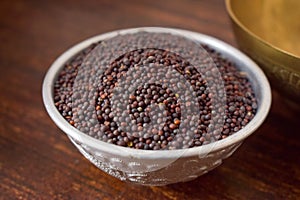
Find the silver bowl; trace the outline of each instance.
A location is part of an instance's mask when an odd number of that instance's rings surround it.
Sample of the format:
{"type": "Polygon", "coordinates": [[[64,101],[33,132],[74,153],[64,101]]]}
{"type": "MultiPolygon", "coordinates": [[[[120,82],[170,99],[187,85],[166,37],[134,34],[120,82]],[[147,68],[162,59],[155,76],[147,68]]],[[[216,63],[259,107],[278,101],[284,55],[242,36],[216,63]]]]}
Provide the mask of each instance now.
{"type": "Polygon", "coordinates": [[[189,181],[213,169],[221,164],[223,159],[228,158],[242,143],[251,134],[262,124],[269,111],[271,103],[271,90],[267,79],[264,74],[260,69],[252,60],[235,48],[219,40],[209,36],[184,30],[167,28],[147,27],[137,28],[114,31],[109,33],[99,35],[83,41],[68,50],[59,57],[51,66],[45,77],[43,85],[43,96],[44,104],[48,113],[57,126],[66,134],[72,142],[85,157],[100,169],[109,174],[121,180],[144,185],[163,185],[180,182],[189,181]],[[209,46],[216,50],[232,61],[236,63],[241,70],[246,72],[254,90],[258,103],[258,108],[255,117],[242,129],[236,133],[224,139],[203,146],[186,149],[172,150],[138,150],[107,143],[96,139],[80,131],[72,126],[63,118],[54,105],[53,94],[53,87],[59,73],[63,66],[67,62],[75,55],[93,43],[119,35],[139,32],[139,31],[168,33],[180,35],[191,38],[209,46]]]}

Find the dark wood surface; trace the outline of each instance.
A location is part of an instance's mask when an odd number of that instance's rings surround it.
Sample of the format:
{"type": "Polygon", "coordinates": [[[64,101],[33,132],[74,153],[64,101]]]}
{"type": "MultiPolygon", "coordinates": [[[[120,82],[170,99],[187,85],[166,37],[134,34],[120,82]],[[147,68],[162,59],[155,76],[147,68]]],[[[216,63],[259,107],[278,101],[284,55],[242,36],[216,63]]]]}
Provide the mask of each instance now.
{"type": "Polygon", "coordinates": [[[41,95],[41,89],[43,78],[48,68],[55,58],[72,45],[91,36],[117,29],[142,26],[155,26],[176,27],[200,32],[214,36],[236,46],[229,19],[222,0],[159,0],[133,0],[127,1],[95,0],[91,1],[69,0],[42,1],[0,0],[0,167],[0,199],[171,199],[299,199],[300,193],[300,122],[299,111],[289,108],[283,100],[281,95],[273,91],[273,103],[269,116],[263,125],[251,136],[244,143],[233,156],[226,160],[221,166],[207,174],[200,177],[193,181],[161,187],[147,187],[134,185],[122,182],[106,174],[95,167],[81,155],[69,141],[64,133],[58,129],[48,116],[43,106],[41,95]]]}

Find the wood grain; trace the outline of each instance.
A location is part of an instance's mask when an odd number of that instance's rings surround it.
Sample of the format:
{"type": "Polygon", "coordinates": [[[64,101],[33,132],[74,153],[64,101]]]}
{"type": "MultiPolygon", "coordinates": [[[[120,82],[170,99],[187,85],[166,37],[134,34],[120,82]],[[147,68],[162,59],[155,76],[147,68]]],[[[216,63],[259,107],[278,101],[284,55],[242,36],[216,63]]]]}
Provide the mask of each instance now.
{"type": "Polygon", "coordinates": [[[91,36],[117,29],[142,26],[154,26],[177,27],[200,32],[214,36],[236,46],[229,20],[222,0],[167,0],[163,1],[143,0],[131,0],[127,1],[117,0],[96,0],[84,1],[76,0],[32,1],[18,0],[13,1],[3,0],[0,3],[0,154],[0,199],[138,199],[165,199],[170,200],[187,199],[297,199],[300,195],[300,161],[299,157],[300,147],[300,135],[299,116],[300,112],[289,108],[283,100],[281,95],[273,91],[273,103],[271,111],[266,121],[240,148],[236,153],[215,170],[191,182],[175,184],[162,187],[147,187],[134,185],[122,182],[97,169],[82,156],[49,118],[43,106],[41,96],[41,87],[43,78],[48,68],[55,58],[72,45],[91,36]]]}

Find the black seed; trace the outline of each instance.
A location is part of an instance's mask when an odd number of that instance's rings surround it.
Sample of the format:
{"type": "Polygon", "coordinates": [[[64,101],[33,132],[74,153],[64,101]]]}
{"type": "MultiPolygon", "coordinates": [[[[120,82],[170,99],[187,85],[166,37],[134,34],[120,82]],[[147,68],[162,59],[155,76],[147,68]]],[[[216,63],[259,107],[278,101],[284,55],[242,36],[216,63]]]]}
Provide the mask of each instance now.
{"type": "Polygon", "coordinates": [[[146,123],[150,122],[150,118],[149,117],[145,117],[144,116],[143,121],[146,123]]]}

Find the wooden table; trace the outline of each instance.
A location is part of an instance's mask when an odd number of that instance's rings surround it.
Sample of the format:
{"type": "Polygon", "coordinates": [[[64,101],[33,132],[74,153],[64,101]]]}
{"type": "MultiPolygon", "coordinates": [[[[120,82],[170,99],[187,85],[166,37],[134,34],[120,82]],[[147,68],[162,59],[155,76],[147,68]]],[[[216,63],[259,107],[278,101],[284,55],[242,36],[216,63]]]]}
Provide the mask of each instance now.
{"type": "Polygon", "coordinates": [[[191,182],[175,184],[162,187],[147,187],[134,185],[119,181],[99,170],[83,157],[68,140],[65,134],[56,127],[47,114],[44,108],[41,97],[41,89],[43,78],[48,68],[55,58],[72,45],[91,36],[113,30],[130,27],[147,26],[155,26],[176,27],[200,32],[214,36],[236,46],[229,19],[222,0],[166,0],[162,1],[146,0],[95,0],[89,1],[71,0],[49,1],[1,0],[0,5],[0,142],[0,199],[171,199],[300,199],[300,139],[299,112],[289,108],[278,93],[273,90],[273,104],[268,118],[255,134],[248,138],[236,153],[224,162],[221,166],[191,182]]]}

